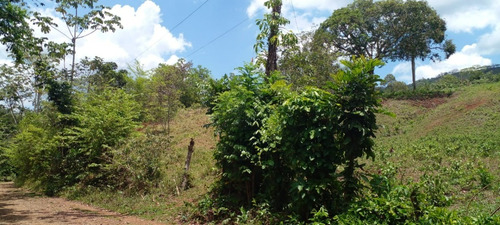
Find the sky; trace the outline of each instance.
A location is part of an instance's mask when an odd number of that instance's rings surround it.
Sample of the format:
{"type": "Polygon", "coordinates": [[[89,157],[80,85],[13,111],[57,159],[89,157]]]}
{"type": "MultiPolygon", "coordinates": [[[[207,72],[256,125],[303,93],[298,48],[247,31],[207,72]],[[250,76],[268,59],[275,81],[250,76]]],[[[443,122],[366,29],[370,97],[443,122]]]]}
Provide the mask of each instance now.
{"type": "MultiPolygon", "coordinates": [[[[254,20],[261,18],[266,9],[263,4],[266,0],[100,0],[99,3],[110,7],[111,12],[121,17],[123,28],[113,33],[103,33],[97,32],[77,41],[77,58],[100,56],[107,61],[114,61],[122,68],[126,68],[128,64],[132,64],[137,60],[147,69],[155,68],[160,63],[172,64],[182,58],[207,68],[211,71],[214,78],[219,78],[223,75],[235,72],[235,68],[242,66],[256,56],[253,47],[256,37],[259,32],[254,20]]],[[[500,63],[500,10],[500,4],[495,0],[477,0],[473,1],[455,0],[428,0],[429,3],[447,23],[447,38],[453,40],[457,47],[457,52],[448,59],[436,62],[428,61],[417,61],[416,79],[435,77],[441,73],[478,65],[480,66],[500,63]]],[[[331,15],[333,11],[349,4],[353,0],[283,0],[283,15],[290,20],[290,24],[284,28],[297,33],[311,30],[331,15]]],[[[383,77],[391,72],[397,79],[408,83],[411,82],[411,71],[410,62],[389,62],[374,72],[383,77]]],[[[52,40],[70,42],[61,33],[54,31],[47,36],[52,40]]],[[[47,15],[58,16],[48,3],[46,8],[34,9],[47,15]]],[[[0,46],[0,64],[10,61],[5,52],[5,47],[0,46]]]]}

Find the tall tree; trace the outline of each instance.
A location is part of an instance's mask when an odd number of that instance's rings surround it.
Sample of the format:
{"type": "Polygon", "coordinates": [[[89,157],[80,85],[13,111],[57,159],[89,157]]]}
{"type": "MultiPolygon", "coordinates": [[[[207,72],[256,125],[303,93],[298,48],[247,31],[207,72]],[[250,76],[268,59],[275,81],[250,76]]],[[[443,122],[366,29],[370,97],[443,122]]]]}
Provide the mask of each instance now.
{"type": "Polygon", "coordinates": [[[268,1],[269,5],[268,5],[272,10],[270,19],[271,23],[269,24],[270,30],[268,38],[268,55],[266,65],[266,75],[269,76],[271,72],[277,70],[277,60],[278,56],[277,55],[277,41],[273,40],[274,39],[275,39],[279,31],[279,23],[275,23],[281,16],[281,10],[282,4],[281,0],[278,0],[274,1],[268,1]]]}
{"type": "MultiPolygon", "coordinates": [[[[16,64],[24,63],[27,57],[28,58],[41,54],[43,50],[50,53],[53,51],[50,48],[55,46],[55,44],[50,42],[46,42],[46,38],[38,38],[33,35],[33,31],[28,22],[30,18],[33,14],[24,0],[0,0],[0,43],[6,45],[8,53],[9,51],[16,64]],[[42,50],[43,46],[46,48],[42,50]]],[[[47,26],[43,23],[35,23],[39,24],[43,33],[47,33],[49,31],[47,26]]],[[[33,1],[35,6],[44,6],[44,4],[37,1],[33,1]]],[[[39,16],[38,19],[43,20],[48,18],[39,16]]]]}
{"type": "Polygon", "coordinates": [[[334,11],[332,15],[321,24],[314,38],[342,54],[349,56],[363,56],[374,59],[386,60],[412,60],[413,79],[415,80],[415,58],[424,59],[428,58],[437,59],[439,55],[431,50],[440,49],[445,50],[446,58],[455,52],[455,47],[450,40],[445,41],[445,34],[446,28],[445,23],[433,9],[424,1],[418,1],[386,0],[374,2],[373,0],[356,0],[346,7],[334,11]]]}
{"type": "MultiPolygon", "coordinates": [[[[57,6],[55,9],[60,15],[66,26],[68,32],[65,32],[54,23],[51,18],[42,18],[38,24],[44,24],[49,26],[63,35],[70,40],[72,47],[72,63],[69,78],[70,85],[72,85],[75,74],[76,44],[77,40],[88,36],[97,31],[106,32],[111,31],[115,31],[117,27],[122,28],[119,17],[109,12],[109,8],[102,5],[95,5],[99,0],[56,0],[57,6]]],[[[35,13],[36,18],[40,18],[40,13],[35,13]]]]}
{"type": "Polygon", "coordinates": [[[397,60],[410,60],[411,62],[413,89],[416,90],[415,73],[415,61],[417,58],[424,60],[428,58],[435,60],[440,58],[438,53],[432,51],[435,50],[443,50],[447,58],[455,52],[455,45],[449,40],[445,40],[446,23],[433,8],[428,5],[426,1],[407,0],[403,5],[402,15],[398,18],[401,24],[399,31],[404,34],[395,51],[391,58],[397,60]]]}
{"type": "Polygon", "coordinates": [[[200,65],[196,66],[197,67],[192,66],[186,72],[183,79],[180,100],[185,107],[189,107],[195,104],[199,104],[203,103],[203,99],[207,98],[210,80],[212,80],[210,70],[200,65]]]}
{"type": "Polygon", "coordinates": [[[5,65],[0,66],[0,106],[4,106],[9,112],[14,123],[17,124],[20,120],[18,117],[22,116],[23,112],[25,109],[24,105],[24,101],[32,95],[32,91],[30,89],[30,77],[24,76],[23,72],[25,71],[21,65],[15,66],[9,66],[5,65]]]}
{"type": "Polygon", "coordinates": [[[83,83],[87,87],[87,91],[94,90],[101,91],[108,87],[121,88],[125,86],[127,82],[128,71],[122,69],[118,70],[118,65],[113,62],[105,62],[101,57],[96,57],[92,60],[86,57],[78,64],[78,71],[83,75],[81,79],[83,83]]]}
{"type": "Polygon", "coordinates": [[[257,41],[254,47],[257,54],[260,50],[264,50],[267,45],[267,50],[266,55],[265,62],[261,62],[262,58],[258,59],[258,63],[262,63],[265,64],[265,72],[268,78],[273,71],[277,70],[278,50],[279,45],[286,45],[288,46],[293,45],[297,42],[297,38],[295,36],[292,32],[284,33],[280,28],[290,22],[281,15],[282,0],[269,0],[264,3],[264,5],[272,10],[271,13],[266,13],[263,19],[257,20],[257,24],[261,32],[257,37],[257,41]]]}
{"type": "Polygon", "coordinates": [[[170,134],[170,122],[174,115],[181,105],[181,103],[179,99],[181,94],[180,88],[182,80],[181,68],[178,64],[174,65],[170,65],[160,64],[158,68],[156,68],[152,76],[150,87],[150,110],[155,121],[162,123],[165,133],[170,134]]]}
{"type": "Polygon", "coordinates": [[[345,7],[334,11],[330,17],[321,24],[315,34],[316,41],[322,43],[336,51],[344,55],[351,56],[363,56],[370,59],[384,59],[392,54],[401,38],[401,32],[394,33],[392,29],[398,29],[396,22],[399,15],[401,0],[373,2],[373,0],[357,0],[345,7]]]}

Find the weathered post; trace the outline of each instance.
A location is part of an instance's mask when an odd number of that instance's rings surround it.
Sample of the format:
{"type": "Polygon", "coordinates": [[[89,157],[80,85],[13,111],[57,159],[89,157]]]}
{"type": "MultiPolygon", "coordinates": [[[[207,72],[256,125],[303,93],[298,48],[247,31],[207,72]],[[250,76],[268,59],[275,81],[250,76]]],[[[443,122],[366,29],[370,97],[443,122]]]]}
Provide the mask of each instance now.
{"type": "Polygon", "coordinates": [[[185,165],[185,169],[183,179],[181,186],[182,190],[186,190],[188,185],[188,173],[190,165],[191,158],[194,151],[194,145],[195,143],[193,138],[192,137],[190,143],[188,147],[188,151],[186,160],[185,165]]]}

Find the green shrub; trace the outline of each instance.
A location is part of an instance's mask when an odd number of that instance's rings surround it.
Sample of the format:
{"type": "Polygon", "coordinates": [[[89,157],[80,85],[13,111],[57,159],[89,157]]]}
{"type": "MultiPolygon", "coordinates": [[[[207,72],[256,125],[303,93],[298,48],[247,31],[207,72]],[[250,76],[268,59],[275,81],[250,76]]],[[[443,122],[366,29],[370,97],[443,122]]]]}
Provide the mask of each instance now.
{"type": "Polygon", "coordinates": [[[16,117],[13,117],[9,112],[9,110],[2,105],[0,105],[0,181],[12,180],[15,175],[14,173],[14,169],[7,154],[7,150],[9,145],[10,140],[14,135],[17,131],[16,117]]]}
{"type": "Polygon", "coordinates": [[[144,194],[150,191],[154,188],[158,188],[161,180],[164,176],[163,169],[166,166],[162,160],[169,145],[169,139],[163,136],[145,135],[141,135],[127,140],[114,150],[112,154],[113,156],[112,162],[107,168],[110,177],[110,181],[109,185],[117,189],[122,190],[128,193],[136,194],[140,193],[144,194]]]}
{"type": "Polygon", "coordinates": [[[4,151],[4,149],[0,147],[0,181],[7,181],[12,180],[15,175],[14,173],[14,169],[11,163],[9,158],[4,151]]]}
{"type": "Polygon", "coordinates": [[[422,187],[421,187],[426,194],[426,198],[427,202],[433,206],[438,206],[440,207],[449,206],[451,202],[450,198],[447,195],[449,191],[449,188],[447,183],[442,180],[439,176],[430,176],[425,174],[420,178],[422,182],[422,187]]]}
{"type": "MultiPolygon", "coordinates": [[[[468,217],[460,216],[455,212],[441,207],[437,207],[434,201],[436,199],[446,198],[442,191],[429,191],[429,186],[436,186],[436,184],[429,184],[431,181],[435,183],[435,178],[427,176],[424,179],[423,184],[415,186],[397,185],[389,185],[389,191],[382,195],[376,194],[378,187],[367,190],[366,195],[361,197],[355,202],[349,206],[347,212],[337,215],[331,218],[331,223],[336,224],[430,224],[498,224],[500,217],[495,217],[483,215],[479,215],[475,217],[468,217]]],[[[389,177],[375,176],[369,183],[373,183],[374,179],[379,180],[393,180],[389,177]]],[[[379,181],[374,182],[379,184],[379,181]]]]}
{"type": "Polygon", "coordinates": [[[494,179],[494,177],[484,166],[480,166],[477,172],[478,176],[479,176],[480,186],[482,188],[491,188],[490,186],[492,183],[494,179]]]}
{"type": "Polygon", "coordinates": [[[44,191],[46,194],[51,195],[59,190],[62,182],[61,177],[62,171],[64,171],[62,167],[63,153],[58,147],[58,128],[61,114],[56,112],[56,110],[50,107],[46,107],[41,113],[28,113],[19,124],[19,132],[13,137],[9,146],[6,151],[12,165],[17,173],[16,182],[22,184],[27,182],[44,191]]]}
{"type": "Polygon", "coordinates": [[[111,163],[113,157],[112,150],[120,141],[129,136],[134,132],[139,116],[138,104],[133,100],[132,96],[119,89],[109,88],[97,93],[91,93],[86,96],[82,96],[78,105],[75,106],[75,112],[70,116],[77,122],[76,126],[69,127],[64,130],[61,138],[67,151],[65,155],[65,164],[68,174],[66,179],[75,182],[81,182],[91,185],[105,185],[108,179],[105,175],[105,166],[111,163]]]}
{"type": "Polygon", "coordinates": [[[258,111],[266,105],[265,92],[262,90],[266,88],[262,74],[257,72],[255,66],[247,64],[239,70],[243,75],[234,77],[230,84],[231,91],[222,92],[217,99],[217,103],[213,109],[212,119],[216,134],[220,137],[214,156],[218,165],[222,170],[221,185],[219,190],[223,195],[231,193],[236,208],[242,204],[250,205],[251,201],[260,185],[261,174],[258,164],[259,159],[254,142],[259,139],[255,135],[260,126],[262,120],[264,115],[258,111]]]}
{"type": "Polygon", "coordinates": [[[300,92],[291,91],[289,86],[274,77],[264,79],[262,74],[257,72],[255,66],[247,65],[241,69],[242,75],[236,76],[229,82],[230,90],[220,94],[214,107],[212,117],[219,140],[214,155],[218,165],[222,170],[222,176],[217,189],[222,205],[236,211],[241,205],[250,206],[253,198],[257,198],[257,203],[264,201],[269,202],[272,210],[297,213],[304,221],[313,209],[323,207],[330,212],[336,213],[355,196],[360,185],[355,170],[360,167],[356,159],[363,156],[374,157],[372,149],[374,132],[377,127],[375,123],[375,115],[380,105],[375,85],[379,77],[372,74],[373,69],[382,64],[378,61],[361,58],[343,62],[346,69],[333,76],[334,82],[330,83],[327,90],[307,88],[300,92]]]}
{"type": "Polygon", "coordinates": [[[18,173],[17,182],[29,182],[49,195],[55,194],[65,188],[80,182],[90,185],[104,185],[108,181],[105,169],[106,165],[110,164],[113,157],[111,150],[122,140],[132,134],[136,124],[135,120],[138,116],[136,103],[132,100],[131,96],[118,89],[110,89],[97,93],[90,93],[80,98],[78,103],[74,106],[72,114],[63,114],[48,106],[40,113],[30,113],[22,120],[19,126],[19,132],[13,139],[7,151],[12,164],[18,173]]]}

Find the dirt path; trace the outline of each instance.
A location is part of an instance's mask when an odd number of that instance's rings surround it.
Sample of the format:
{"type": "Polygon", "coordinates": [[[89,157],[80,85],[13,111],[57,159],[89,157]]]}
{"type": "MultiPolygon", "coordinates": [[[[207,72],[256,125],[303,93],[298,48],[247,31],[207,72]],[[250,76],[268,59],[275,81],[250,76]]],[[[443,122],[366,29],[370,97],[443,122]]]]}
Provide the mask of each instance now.
{"type": "Polygon", "coordinates": [[[0,224],[90,224],[109,224],[113,225],[130,224],[136,224],[140,225],[151,224],[161,224],[153,221],[149,221],[130,216],[121,215],[117,213],[95,208],[81,203],[69,201],[61,198],[52,198],[39,196],[33,193],[30,193],[18,188],[15,188],[12,182],[0,182],[0,224]]]}

